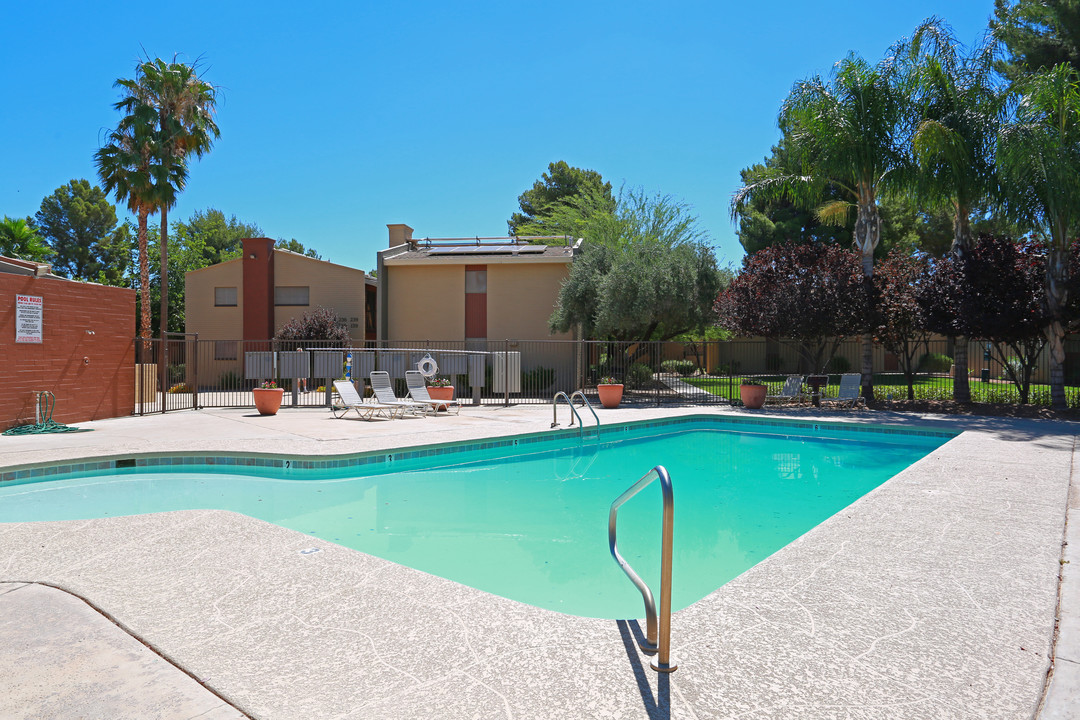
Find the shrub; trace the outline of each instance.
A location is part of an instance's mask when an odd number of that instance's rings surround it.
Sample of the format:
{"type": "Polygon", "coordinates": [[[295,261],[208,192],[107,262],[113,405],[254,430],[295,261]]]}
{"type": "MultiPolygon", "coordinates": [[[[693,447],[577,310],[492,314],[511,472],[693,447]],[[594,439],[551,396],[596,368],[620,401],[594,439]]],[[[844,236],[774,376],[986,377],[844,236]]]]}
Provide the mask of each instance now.
{"type": "Polygon", "coordinates": [[[713,376],[733,376],[738,374],[740,370],[740,361],[731,361],[717,365],[713,372],[713,376]]]}
{"type": "Polygon", "coordinates": [[[234,388],[238,388],[242,385],[242,380],[238,372],[234,370],[228,370],[221,374],[218,381],[218,386],[221,388],[226,388],[230,389],[234,388]]]}
{"type": "Polygon", "coordinates": [[[949,356],[939,353],[926,353],[920,359],[917,367],[920,372],[935,373],[947,373],[954,362],[949,356]]]}
{"type": "Polygon", "coordinates": [[[1023,367],[1022,361],[1018,357],[1010,356],[1006,358],[999,380],[1010,380],[1014,377],[1022,377],[1023,367]],[[1010,368],[1012,372],[1011,377],[1008,371],[1010,368]]]}
{"type": "Polygon", "coordinates": [[[167,372],[168,383],[174,384],[183,383],[186,378],[186,363],[181,363],[179,364],[168,365],[167,372]]]}
{"type": "Polygon", "coordinates": [[[651,367],[644,363],[635,363],[627,370],[625,384],[630,388],[642,388],[647,386],[652,383],[653,372],[651,367]]]}
{"type": "Polygon", "coordinates": [[[836,355],[831,358],[825,367],[826,374],[844,374],[850,372],[851,368],[851,364],[847,357],[840,355],[836,355]]]}
{"type": "Polygon", "coordinates": [[[293,318],[276,333],[274,339],[291,341],[310,340],[328,341],[342,345],[347,345],[352,341],[349,333],[347,320],[337,315],[336,311],[321,306],[317,306],[299,318],[293,318]]]}
{"type": "Polygon", "coordinates": [[[167,392],[172,394],[187,393],[192,393],[192,389],[186,382],[182,382],[171,386],[167,392]]]}
{"type": "Polygon", "coordinates": [[[521,375],[522,383],[522,388],[527,391],[543,391],[548,389],[554,384],[555,378],[555,369],[542,366],[537,367],[527,371],[522,371],[521,375]]]}
{"type": "Polygon", "coordinates": [[[692,375],[696,371],[697,367],[693,361],[685,359],[681,360],[671,359],[673,360],[666,360],[661,363],[661,367],[665,372],[672,373],[677,373],[684,376],[692,375]]]}

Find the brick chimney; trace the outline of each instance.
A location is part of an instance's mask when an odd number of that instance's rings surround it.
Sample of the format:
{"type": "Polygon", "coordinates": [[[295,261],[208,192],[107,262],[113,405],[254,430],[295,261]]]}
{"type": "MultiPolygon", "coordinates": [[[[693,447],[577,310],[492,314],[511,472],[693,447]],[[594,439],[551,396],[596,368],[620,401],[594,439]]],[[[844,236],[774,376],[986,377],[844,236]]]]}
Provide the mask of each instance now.
{"type": "Polygon", "coordinates": [[[412,241],[413,228],[405,224],[386,224],[389,231],[389,247],[395,247],[412,241]]]}
{"type": "Polygon", "coordinates": [[[269,238],[246,238],[242,240],[243,254],[243,340],[248,341],[266,341],[274,336],[274,240],[269,238]]]}

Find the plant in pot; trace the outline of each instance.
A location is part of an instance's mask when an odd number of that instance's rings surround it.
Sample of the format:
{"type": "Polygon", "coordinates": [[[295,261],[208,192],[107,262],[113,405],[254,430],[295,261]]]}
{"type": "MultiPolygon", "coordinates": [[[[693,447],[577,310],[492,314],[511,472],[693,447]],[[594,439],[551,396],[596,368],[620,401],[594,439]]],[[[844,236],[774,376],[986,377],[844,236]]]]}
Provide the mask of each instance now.
{"type": "Polygon", "coordinates": [[[767,392],[767,386],[760,382],[749,380],[741,382],[739,389],[740,399],[745,407],[749,409],[758,409],[764,406],[767,392]]]}
{"type": "Polygon", "coordinates": [[[620,404],[623,392],[623,384],[613,377],[607,376],[599,378],[597,389],[600,401],[604,408],[617,408],[620,404]]]}
{"type": "Polygon", "coordinates": [[[434,377],[427,380],[428,392],[429,396],[434,400],[444,400],[449,401],[453,400],[454,391],[454,387],[448,378],[440,377],[434,377]]]}
{"type": "Polygon", "coordinates": [[[279,409],[283,398],[284,389],[279,387],[274,380],[265,381],[258,387],[252,389],[256,409],[262,415],[275,415],[279,409]]]}

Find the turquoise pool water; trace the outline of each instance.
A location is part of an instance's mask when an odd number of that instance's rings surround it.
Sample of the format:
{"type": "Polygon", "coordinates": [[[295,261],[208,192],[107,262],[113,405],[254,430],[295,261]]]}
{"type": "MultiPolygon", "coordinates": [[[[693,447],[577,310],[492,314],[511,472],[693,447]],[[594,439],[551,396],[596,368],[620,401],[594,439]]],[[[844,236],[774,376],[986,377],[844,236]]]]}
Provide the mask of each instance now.
{"type": "MultiPolygon", "coordinates": [[[[197,464],[166,473],[139,468],[51,481],[0,485],[0,522],[81,519],[188,509],[224,509],[239,512],[311,535],[313,547],[326,540],[533,605],[582,616],[622,618],[642,615],[641,597],[611,559],[607,545],[607,515],[611,500],[656,464],[665,465],[673,480],[675,499],[673,608],[690,605],[834,514],[946,441],[947,437],[863,434],[858,439],[734,432],[700,425],[686,429],[627,432],[625,438],[544,443],[492,450],[462,452],[410,462],[386,463],[356,478],[357,469],[301,472],[263,469],[226,473],[197,464]]],[[[660,492],[656,482],[619,511],[619,541],[622,554],[655,589],[659,574],[660,492]]]]}

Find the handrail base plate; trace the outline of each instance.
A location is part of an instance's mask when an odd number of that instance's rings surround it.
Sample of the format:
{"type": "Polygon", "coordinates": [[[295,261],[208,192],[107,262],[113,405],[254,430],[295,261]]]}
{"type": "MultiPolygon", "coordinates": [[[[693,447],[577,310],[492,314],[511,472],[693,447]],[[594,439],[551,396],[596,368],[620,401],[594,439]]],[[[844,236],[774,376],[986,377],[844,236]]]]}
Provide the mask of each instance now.
{"type": "Polygon", "coordinates": [[[659,673],[670,673],[675,671],[678,669],[678,665],[674,663],[669,663],[665,665],[657,663],[650,663],[650,667],[655,671],[659,673]]]}

